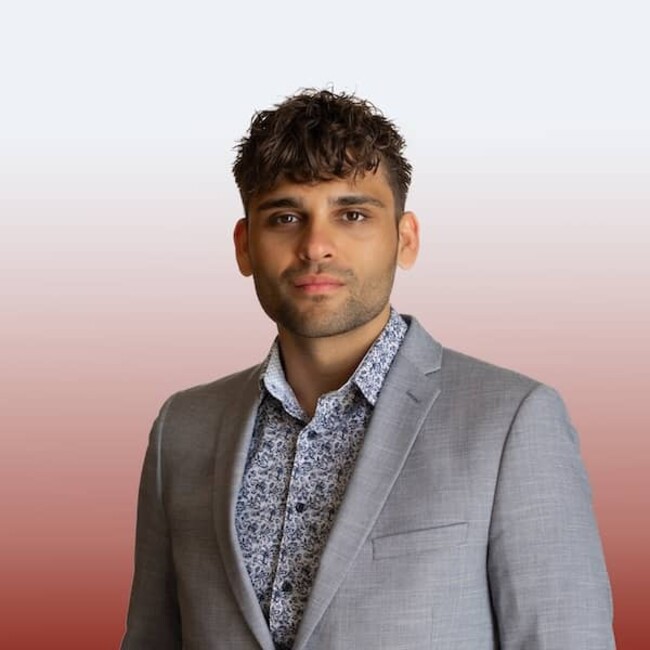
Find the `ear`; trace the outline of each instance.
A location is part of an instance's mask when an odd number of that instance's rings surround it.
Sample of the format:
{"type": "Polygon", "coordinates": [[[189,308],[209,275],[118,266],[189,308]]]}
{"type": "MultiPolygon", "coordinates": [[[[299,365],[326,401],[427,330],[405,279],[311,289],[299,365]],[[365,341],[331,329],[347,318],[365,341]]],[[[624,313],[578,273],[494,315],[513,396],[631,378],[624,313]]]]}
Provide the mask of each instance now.
{"type": "Polygon", "coordinates": [[[400,268],[405,269],[409,269],[415,262],[419,249],[419,224],[414,212],[404,212],[398,224],[398,245],[397,262],[400,268]]]}
{"type": "Polygon", "coordinates": [[[248,246],[248,224],[247,219],[242,218],[237,221],[235,226],[233,235],[235,247],[236,258],[238,267],[242,275],[247,276],[252,275],[252,267],[250,261],[248,246]]]}

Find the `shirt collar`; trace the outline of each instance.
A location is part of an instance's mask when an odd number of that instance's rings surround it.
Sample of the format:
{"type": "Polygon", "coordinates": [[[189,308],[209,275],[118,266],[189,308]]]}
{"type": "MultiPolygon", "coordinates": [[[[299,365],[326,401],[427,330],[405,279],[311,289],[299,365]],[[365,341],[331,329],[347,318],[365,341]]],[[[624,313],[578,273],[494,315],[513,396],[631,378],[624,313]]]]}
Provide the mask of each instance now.
{"type": "Polygon", "coordinates": [[[377,339],[370,348],[353,374],[350,381],[355,383],[369,403],[374,407],[391,365],[407,331],[408,327],[405,321],[392,307],[389,320],[377,339]]]}
{"type": "MultiPolygon", "coordinates": [[[[352,384],[356,385],[368,402],[374,407],[390,367],[409,327],[398,312],[391,308],[389,320],[348,381],[336,391],[342,393],[348,390],[352,384]]],[[[262,373],[260,379],[260,389],[264,388],[279,401],[290,414],[300,419],[304,418],[304,412],[286,378],[282,364],[278,340],[276,338],[262,366],[262,373]]]]}

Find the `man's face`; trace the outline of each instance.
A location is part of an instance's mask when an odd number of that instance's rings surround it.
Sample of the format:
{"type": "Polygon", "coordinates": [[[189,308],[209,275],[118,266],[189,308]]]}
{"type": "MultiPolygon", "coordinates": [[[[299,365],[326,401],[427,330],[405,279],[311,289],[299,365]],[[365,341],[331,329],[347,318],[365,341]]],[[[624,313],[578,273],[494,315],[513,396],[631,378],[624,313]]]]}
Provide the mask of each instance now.
{"type": "Polygon", "coordinates": [[[244,275],[253,275],[258,298],[263,309],[279,328],[298,336],[312,338],[333,336],[346,333],[377,319],[387,318],[396,264],[408,268],[417,255],[418,231],[415,216],[407,212],[396,223],[394,197],[381,168],[376,172],[353,179],[341,179],[305,184],[282,181],[270,191],[254,198],[249,205],[248,220],[240,220],[234,230],[238,266],[244,275]]]}

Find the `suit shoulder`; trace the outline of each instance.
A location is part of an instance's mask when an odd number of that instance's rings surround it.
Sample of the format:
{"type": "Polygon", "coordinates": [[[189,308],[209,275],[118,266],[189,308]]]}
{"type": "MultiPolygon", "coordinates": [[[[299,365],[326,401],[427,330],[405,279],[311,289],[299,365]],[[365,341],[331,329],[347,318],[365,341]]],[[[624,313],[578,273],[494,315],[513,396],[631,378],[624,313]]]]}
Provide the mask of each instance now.
{"type": "Polygon", "coordinates": [[[449,387],[453,387],[455,392],[468,397],[478,405],[486,400],[490,403],[496,401],[502,403],[506,401],[515,404],[520,404],[530,395],[541,390],[553,391],[537,380],[513,370],[502,367],[476,358],[461,352],[447,348],[443,348],[441,369],[443,384],[449,387]]]}
{"type": "Polygon", "coordinates": [[[189,399],[200,399],[217,395],[221,397],[229,393],[240,390],[243,385],[247,384],[251,381],[256,381],[258,377],[261,366],[258,364],[206,383],[193,386],[181,390],[175,393],[174,397],[181,397],[189,399]]]}
{"type": "Polygon", "coordinates": [[[189,452],[193,456],[209,453],[215,441],[215,434],[235,418],[244,417],[251,409],[259,394],[259,374],[260,366],[255,366],[223,377],[214,381],[181,390],[171,395],[163,404],[156,419],[152,432],[158,446],[164,446],[170,458],[177,452],[187,455],[189,452]]]}
{"type": "Polygon", "coordinates": [[[216,405],[232,404],[247,388],[254,388],[257,384],[261,367],[259,364],[237,372],[230,374],[207,383],[197,385],[182,389],[174,393],[166,400],[161,408],[161,415],[165,415],[168,410],[185,412],[206,409],[213,410],[216,405]]]}
{"type": "Polygon", "coordinates": [[[528,415],[543,416],[548,417],[552,415],[565,423],[569,422],[566,406],[562,397],[555,388],[518,372],[483,361],[457,351],[445,348],[443,354],[443,368],[446,368],[446,377],[447,385],[456,387],[457,391],[469,398],[474,407],[478,409],[497,403],[501,405],[509,404],[509,408],[514,408],[513,417],[518,414],[524,419],[528,415]]]}
{"type": "Polygon", "coordinates": [[[462,352],[449,348],[443,347],[443,367],[448,371],[462,374],[468,378],[475,377],[483,380],[488,379],[510,384],[526,386],[532,388],[540,384],[539,381],[515,370],[503,367],[477,358],[462,352]]]}
{"type": "Polygon", "coordinates": [[[523,390],[532,390],[541,383],[514,370],[498,366],[444,346],[430,335],[422,325],[413,316],[402,314],[409,326],[408,333],[400,352],[425,374],[440,370],[446,384],[456,384],[460,386],[479,385],[506,388],[514,388],[518,387],[523,390]]]}

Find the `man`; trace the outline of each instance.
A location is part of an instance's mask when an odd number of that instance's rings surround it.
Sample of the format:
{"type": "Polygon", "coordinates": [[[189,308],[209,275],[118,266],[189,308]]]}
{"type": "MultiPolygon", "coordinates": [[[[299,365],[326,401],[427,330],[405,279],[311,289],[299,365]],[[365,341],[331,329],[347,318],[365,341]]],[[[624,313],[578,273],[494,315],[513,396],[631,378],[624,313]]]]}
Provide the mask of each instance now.
{"type": "Polygon", "coordinates": [[[326,91],[307,91],[255,116],[247,136],[240,143],[234,169],[246,216],[235,225],[235,249],[240,272],[253,278],[261,307],[277,325],[278,336],[262,365],[174,395],[164,404],[153,428],[143,470],[139,501],[134,582],[123,649],[290,649],[597,650],[613,648],[610,589],[576,438],[557,393],[530,379],[443,348],[412,317],[399,315],[389,303],[396,266],[410,268],[418,253],[418,221],[404,206],[412,170],[403,156],[404,141],[393,125],[366,101],[326,91]]]}

